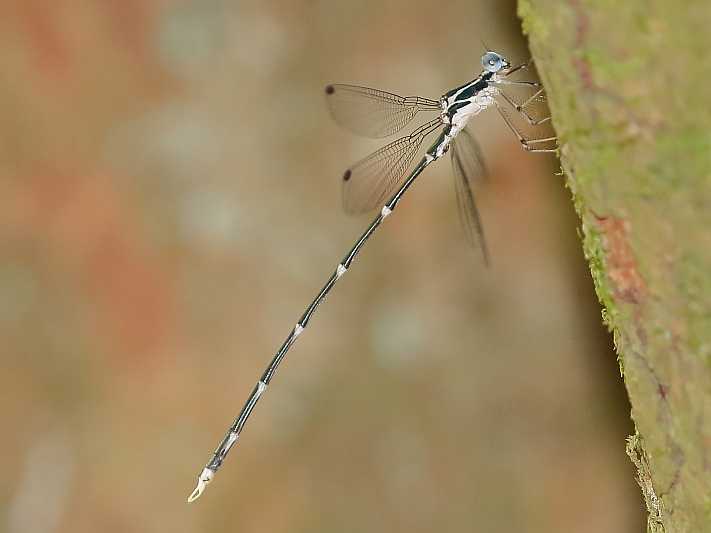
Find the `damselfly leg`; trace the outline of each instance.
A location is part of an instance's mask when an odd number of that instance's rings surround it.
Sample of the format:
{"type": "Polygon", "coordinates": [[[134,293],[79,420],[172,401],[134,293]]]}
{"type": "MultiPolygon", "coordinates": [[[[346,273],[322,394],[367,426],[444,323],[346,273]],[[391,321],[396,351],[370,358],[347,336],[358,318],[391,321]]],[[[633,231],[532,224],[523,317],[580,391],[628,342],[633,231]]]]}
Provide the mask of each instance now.
{"type": "Polygon", "coordinates": [[[534,153],[557,153],[558,149],[557,144],[551,147],[540,147],[537,145],[542,145],[548,143],[557,143],[557,136],[547,136],[536,138],[527,137],[512,120],[503,106],[497,100],[493,103],[500,115],[508,127],[514,134],[521,144],[524,150],[534,153]]]}
{"type": "Polygon", "coordinates": [[[499,91],[499,95],[512,107],[521,114],[528,123],[533,126],[537,126],[545,123],[551,120],[550,115],[539,118],[532,117],[528,112],[526,108],[531,104],[535,102],[542,97],[544,90],[541,88],[530,97],[520,104],[519,104],[511,97],[503,91],[499,91]]]}
{"type": "Polygon", "coordinates": [[[527,70],[532,66],[534,62],[533,58],[530,59],[516,66],[511,67],[502,72],[502,77],[507,77],[512,75],[520,70],[527,70]]]}
{"type": "Polygon", "coordinates": [[[509,77],[515,72],[531,69],[532,61],[512,69],[503,77],[496,82],[497,90],[497,98],[494,105],[507,126],[512,131],[526,151],[537,153],[557,153],[557,137],[551,134],[550,130],[546,132],[541,132],[539,126],[547,125],[551,118],[545,103],[545,93],[539,81],[515,79],[509,77]],[[523,96],[514,97],[510,94],[510,90],[523,91],[523,96]],[[512,117],[512,110],[516,116],[520,117],[525,124],[521,124],[512,117]]]}

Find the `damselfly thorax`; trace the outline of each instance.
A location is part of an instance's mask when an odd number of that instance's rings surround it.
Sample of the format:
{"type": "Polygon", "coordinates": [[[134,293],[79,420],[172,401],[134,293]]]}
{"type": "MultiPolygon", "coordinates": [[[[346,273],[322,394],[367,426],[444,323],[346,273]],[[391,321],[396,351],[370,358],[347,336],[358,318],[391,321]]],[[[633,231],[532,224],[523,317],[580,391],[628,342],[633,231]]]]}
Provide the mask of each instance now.
{"type": "Polygon", "coordinates": [[[480,113],[493,104],[498,89],[489,82],[497,82],[497,74],[492,72],[486,72],[470,82],[458,88],[451,90],[441,97],[440,102],[442,109],[440,117],[445,126],[443,131],[444,136],[434,151],[434,155],[437,159],[446,153],[452,141],[467,124],[472,117],[480,113]]]}

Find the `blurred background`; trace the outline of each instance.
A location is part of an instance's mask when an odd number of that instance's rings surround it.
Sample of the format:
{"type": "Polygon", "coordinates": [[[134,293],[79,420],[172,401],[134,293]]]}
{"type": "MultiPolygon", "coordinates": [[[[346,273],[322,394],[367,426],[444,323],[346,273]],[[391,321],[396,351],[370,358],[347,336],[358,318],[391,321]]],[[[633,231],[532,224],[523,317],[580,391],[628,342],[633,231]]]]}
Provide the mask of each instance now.
{"type": "Polygon", "coordinates": [[[633,432],[627,400],[576,233],[577,221],[553,156],[525,154],[494,111],[480,116],[476,127],[492,177],[478,198],[492,256],[490,270],[468,246],[459,225],[449,161],[430,167],[361,255],[290,352],[228,460],[203,497],[191,506],[185,503],[199,473],[279,344],[372,216],[352,218],[342,214],[339,179],[345,167],[384,143],[360,139],[336,127],[327,113],[322,88],[329,82],[355,83],[434,98],[477,75],[484,41],[516,62],[529,57],[512,1],[392,2],[136,1],[4,2],[0,28],[0,336],[1,353],[0,530],[12,533],[97,532],[390,532],[394,531],[625,532],[644,530],[640,498],[624,448],[624,437],[633,432]]]}

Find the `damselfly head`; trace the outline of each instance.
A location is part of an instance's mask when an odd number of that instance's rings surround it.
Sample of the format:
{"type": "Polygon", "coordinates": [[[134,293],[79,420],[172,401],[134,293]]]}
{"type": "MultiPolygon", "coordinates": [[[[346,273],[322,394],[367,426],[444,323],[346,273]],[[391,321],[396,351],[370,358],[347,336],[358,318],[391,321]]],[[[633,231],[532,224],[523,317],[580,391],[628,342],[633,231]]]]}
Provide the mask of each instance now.
{"type": "Polygon", "coordinates": [[[508,68],[510,65],[509,61],[501,55],[495,52],[491,51],[487,51],[482,57],[481,61],[483,67],[486,71],[495,73],[500,71],[500,70],[508,68]]]}

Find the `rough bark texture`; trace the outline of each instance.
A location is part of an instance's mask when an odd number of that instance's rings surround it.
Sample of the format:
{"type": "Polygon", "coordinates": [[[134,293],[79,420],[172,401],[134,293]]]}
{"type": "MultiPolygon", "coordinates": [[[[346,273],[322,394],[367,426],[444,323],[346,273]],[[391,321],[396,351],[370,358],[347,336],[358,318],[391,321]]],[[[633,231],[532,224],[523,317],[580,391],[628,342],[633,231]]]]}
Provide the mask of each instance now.
{"type": "Polygon", "coordinates": [[[710,0],[601,2],[578,0],[520,0],[519,9],[537,67],[547,90],[554,124],[561,141],[561,162],[582,223],[583,244],[606,322],[613,331],[621,370],[628,390],[637,434],[629,438],[627,451],[636,466],[649,516],[649,531],[670,533],[711,531],[711,88],[711,4],[710,0]]]}

